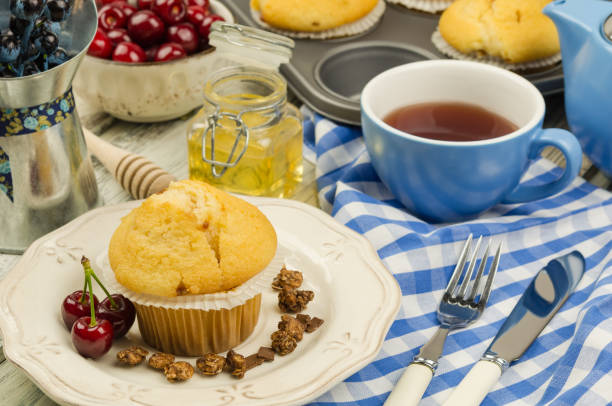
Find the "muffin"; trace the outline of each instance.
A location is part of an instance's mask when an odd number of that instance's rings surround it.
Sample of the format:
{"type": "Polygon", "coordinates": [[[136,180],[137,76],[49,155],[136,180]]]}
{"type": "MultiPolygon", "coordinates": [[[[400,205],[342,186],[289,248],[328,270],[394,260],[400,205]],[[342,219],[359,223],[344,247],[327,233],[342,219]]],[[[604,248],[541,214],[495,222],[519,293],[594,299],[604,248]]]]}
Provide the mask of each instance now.
{"type": "Polygon", "coordinates": [[[442,13],[439,23],[439,32],[444,40],[456,50],[465,55],[489,56],[499,58],[505,62],[513,64],[529,62],[554,56],[560,52],[560,44],[554,23],[541,12],[544,6],[552,0],[456,0],[442,13]]]}
{"type": "Polygon", "coordinates": [[[266,27],[290,36],[314,38],[321,38],[354,35],[370,28],[378,21],[384,12],[384,0],[251,0],[251,9],[257,22],[266,27]]]}
{"type": "Polygon", "coordinates": [[[165,192],[150,197],[124,217],[111,238],[108,254],[111,270],[123,293],[133,301],[136,307],[140,331],[145,342],[161,351],[181,355],[201,355],[208,352],[222,352],[237,345],[248,337],[254,328],[258,318],[261,300],[261,288],[268,285],[260,280],[262,272],[274,258],[277,247],[276,233],[267,218],[253,205],[199,181],[188,180],[172,183],[165,192]]]}

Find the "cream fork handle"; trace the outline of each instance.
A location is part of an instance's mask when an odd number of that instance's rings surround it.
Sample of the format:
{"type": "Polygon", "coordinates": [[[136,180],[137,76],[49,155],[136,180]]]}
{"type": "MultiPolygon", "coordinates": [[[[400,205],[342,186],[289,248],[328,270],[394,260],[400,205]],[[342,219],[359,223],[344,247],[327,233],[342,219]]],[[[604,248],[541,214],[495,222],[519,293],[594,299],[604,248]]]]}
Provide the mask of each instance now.
{"type": "Polygon", "coordinates": [[[386,406],[417,406],[433,377],[433,371],[428,367],[422,364],[416,363],[411,363],[407,367],[384,404],[386,406]]]}
{"type": "Polygon", "coordinates": [[[499,379],[502,373],[501,368],[493,362],[480,360],[482,361],[477,362],[456,388],[453,391],[450,396],[443,404],[443,406],[479,406],[483,400],[499,379]]]}

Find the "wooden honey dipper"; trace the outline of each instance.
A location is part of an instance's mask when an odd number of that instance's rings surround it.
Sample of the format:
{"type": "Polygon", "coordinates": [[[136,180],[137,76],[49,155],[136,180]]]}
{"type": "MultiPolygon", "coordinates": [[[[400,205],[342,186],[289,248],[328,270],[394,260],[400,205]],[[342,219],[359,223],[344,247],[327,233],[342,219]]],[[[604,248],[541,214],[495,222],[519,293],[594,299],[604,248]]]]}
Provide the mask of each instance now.
{"type": "Polygon", "coordinates": [[[87,129],[83,128],[85,138],[89,151],[97,157],[108,171],[112,174],[125,190],[129,192],[135,199],[143,199],[153,194],[158,193],[166,189],[172,181],[177,179],[165,171],[145,158],[114,146],[100,138],[87,129]]]}

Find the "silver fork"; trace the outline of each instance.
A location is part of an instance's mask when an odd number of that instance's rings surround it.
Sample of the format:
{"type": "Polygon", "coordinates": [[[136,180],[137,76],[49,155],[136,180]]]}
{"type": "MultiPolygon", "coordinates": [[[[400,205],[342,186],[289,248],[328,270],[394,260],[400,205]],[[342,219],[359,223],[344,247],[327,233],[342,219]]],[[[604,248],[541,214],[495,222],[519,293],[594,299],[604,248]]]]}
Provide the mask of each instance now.
{"type": "Polygon", "coordinates": [[[475,302],[484,273],[491,245],[490,240],[482,258],[468,295],[466,295],[477,260],[477,256],[482,240],[482,235],[478,240],[474,250],[471,255],[469,254],[472,242],[472,235],[470,234],[460,253],[459,259],[438,308],[437,317],[440,322],[440,326],[432,338],[423,346],[418,354],[406,369],[394,389],[385,402],[385,406],[404,406],[417,405],[433,376],[438,365],[438,360],[442,352],[445,340],[450,330],[463,328],[477,320],[484,310],[491,291],[494,278],[498,267],[501,250],[501,243],[499,244],[488,274],[485,285],[479,300],[475,302]],[[457,286],[462,274],[465,275],[461,284],[458,288],[457,286]],[[469,256],[469,264],[466,268],[469,256]]]}

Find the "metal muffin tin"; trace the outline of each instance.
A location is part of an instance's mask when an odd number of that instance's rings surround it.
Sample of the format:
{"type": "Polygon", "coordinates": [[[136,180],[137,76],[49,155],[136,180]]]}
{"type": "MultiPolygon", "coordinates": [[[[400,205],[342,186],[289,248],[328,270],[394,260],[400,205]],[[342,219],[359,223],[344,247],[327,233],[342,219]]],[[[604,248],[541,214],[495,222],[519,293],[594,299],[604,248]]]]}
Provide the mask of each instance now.
{"type": "MultiPolygon", "coordinates": [[[[303,102],[314,110],[337,121],[356,125],[360,125],[360,113],[359,98],[362,89],[371,78],[392,67],[421,60],[447,58],[436,49],[431,41],[431,36],[438,24],[439,15],[418,12],[399,6],[388,4],[385,13],[377,25],[367,32],[357,36],[327,40],[295,39],[295,48],[291,63],[281,66],[281,72],[287,80],[290,88],[303,102]]],[[[524,75],[529,80],[545,95],[557,93],[563,91],[563,71],[560,63],[548,69],[524,75]]],[[[248,0],[225,0],[239,23],[252,26],[259,27],[252,19],[248,0]]]]}

